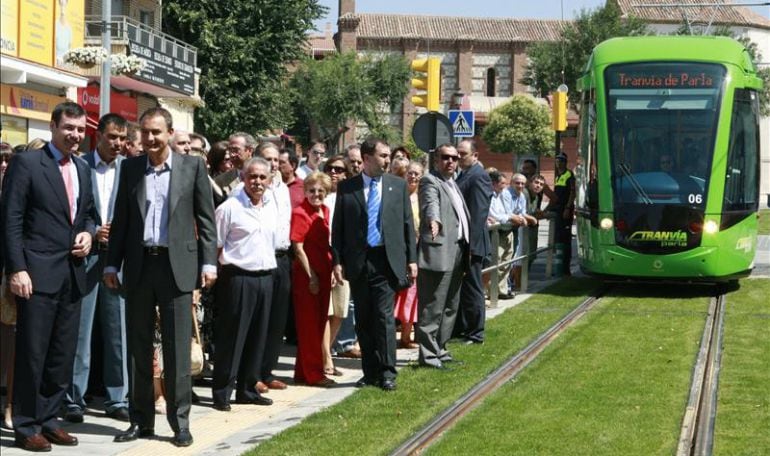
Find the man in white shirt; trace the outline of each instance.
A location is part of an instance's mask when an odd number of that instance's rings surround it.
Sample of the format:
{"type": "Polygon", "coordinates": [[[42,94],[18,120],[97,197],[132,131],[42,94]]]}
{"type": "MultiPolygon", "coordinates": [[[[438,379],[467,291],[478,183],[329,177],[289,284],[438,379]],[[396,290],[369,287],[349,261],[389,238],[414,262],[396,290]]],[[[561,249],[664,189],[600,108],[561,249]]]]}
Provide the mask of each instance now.
{"type": "Polygon", "coordinates": [[[296,173],[297,177],[304,180],[306,176],[313,172],[321,169],[321,163],[326,151],[326,147],[325,144],[319,141],[313,141],[306,155],[306,161],[297,169],[296,173]]]}
{"type": "MultiPolygon", "coordinates": [[[[511,194],[508,190],[508,180],[505,175],[497,171],[489,172],[493,190],[487,225],[508,224],[516,227],[522,223],[521,217],[513,212],[513,199],[511,194]]],[[[514,228],[507,226],[498,229],[499,242],[498,247],[498,262],[503,263],[512,259],[514,247],[514,228]]],[[[489,284],[489,287],[498,286],[498,299],[510,299],[513,295],[509,292],[508,279],[512,267],[510,263],[498,268],[499,284],[489,284]]]]}
{"type": "Polygon", "coordinates": [[[276,267],[275,249],[277,240],[278,210],[273,193],[269,189],[272,174],[270,163],[259,157],[247,160],[241,172],[242,191],[235,191],[232,196],[216,209],[217,242],[221,267],[220,283],[217,290],[218,317],[216,321],[214,338],[217,349],[215,355],[212,394],[215,409],[229,412],[231,391],[236,390],[236,402],[271,406],[272,400],[262,396],[255,388],[260,375],[261,363],[260,345],[264,346],[268,317],[273,291],[273,274],[276,267]]]}
{"type": "Polygon", "coordinates": [[[87,259],[87,290],[82,299],[78,340],[73,372],[73,381],[64,401],[66,409],[64,417],[66,421],[77,423],[83,422],[86,405],[84,398],[88,385],[91,360],[91,339],[95,316],[99,315],[98,323],[103,341],[102,364],[102,376],[105,387],[104,409],[107,416],[122,421],[129,421],[129,414],[126,399],[128,385],[126,361],[125,304],[117,290],[110,289],[100,281],[106,258],[114,201],[117,192],[121,161],[125,159],[120,155],[127,138],[127,120],[111,112],[100,119],[96,132],[97,148],[83,157],[89,166],[96,212],[96,233],[94,245],[87,259]]]}
{"type": "Polygon", "coordinates": [[[270,389],[286,389],[286,384],[274,376],[272,371],[276,368],[282,345],[287,318],[291,304],[291,266],[292,260],[290,234],[291,217],[292,207],[289,188],[283,181],[279,165],[279,158],[280,152],[277,145],[270,143],[263,143],[257,149],[258,155],[270,163],[272,171],[272,179],[269,188],[278,210],[278,218],[276,226],[276,243],[275,248],[276,268],[273,273],[273,295],[269,310],[266,339],[257,389],[260,393],[266,392],[270,389]]]}
{"type": "MultiPolygon", "coordinates": [[[[513,201],[513,214],[511,217],[511,221],[514,225],[518,226],[516,238],[516,247],[514,255],[517,257],[523,255],[523,243],[525,239],[525,227],[538,225],[537,219],[527,213],[527,198],[526,191],[527,179],[522,173],[516,173],[511,179],[510,193],[513,201]]],[[[515,289],[520,289],[521,285],[521,261],[513,262],[512,275],[515,289]]]]}

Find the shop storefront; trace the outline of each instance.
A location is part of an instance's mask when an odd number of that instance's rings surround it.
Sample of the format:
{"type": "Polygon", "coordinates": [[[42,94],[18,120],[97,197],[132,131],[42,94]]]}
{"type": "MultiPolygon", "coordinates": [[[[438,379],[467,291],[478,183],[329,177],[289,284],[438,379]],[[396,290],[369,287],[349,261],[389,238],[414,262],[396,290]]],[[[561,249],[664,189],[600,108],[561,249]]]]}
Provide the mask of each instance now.
{"type": "Polygon", "coordinates": [[[0,135],[4,141],[12,145],[25,144],[35,138],[50,139],[49,125],[51,112],[58,103],[65,101],[65,97],[58,96],[13,85],[3,84],[0,87],[0,120],[2,124],[2,131],[0,135]]]}

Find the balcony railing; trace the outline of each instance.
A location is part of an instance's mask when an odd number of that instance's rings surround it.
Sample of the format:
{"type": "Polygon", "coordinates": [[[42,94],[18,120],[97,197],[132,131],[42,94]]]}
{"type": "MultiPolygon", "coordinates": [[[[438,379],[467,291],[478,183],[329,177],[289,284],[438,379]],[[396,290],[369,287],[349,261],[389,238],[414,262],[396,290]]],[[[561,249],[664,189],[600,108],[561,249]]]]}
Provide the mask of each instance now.
{"type": "MultiPolygon", "coordinates": [[[[106,24],[111,32],[111,36],[115,43],[123,43],[127,44],[129,40],[141,43],[153,49],[162,49],[164,53],[184,62],[192,62],[194,67],[197,67],[197,48],[127,16],[111,16],[111,20],[106,24]]],[[[87,44],[97,44],[97,40],[100,40],[104,24],[100,16],[89,15],[85,17],[85,32],[87,44]]]]}

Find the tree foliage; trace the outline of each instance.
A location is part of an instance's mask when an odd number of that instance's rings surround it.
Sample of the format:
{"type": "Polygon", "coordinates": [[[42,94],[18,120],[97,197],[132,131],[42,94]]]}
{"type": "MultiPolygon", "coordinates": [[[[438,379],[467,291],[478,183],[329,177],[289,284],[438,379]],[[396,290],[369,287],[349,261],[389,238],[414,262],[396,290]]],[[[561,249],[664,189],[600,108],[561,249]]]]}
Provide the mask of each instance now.
{"type": "Polygon", "coordinates": [[[488,125],[483,129],[482,137],[493,152],[506,153],[545,155],[553,152],[555,140],[553,131],[551,127],[550,111],[546,106],[539,104],[531,97],[524,95],[514,95],[510,101],[490,111],[488,125]]]}
{"type": "Polygon", "coordinates": [[[556,89],[560,84],[565,83],[569,88],[570,100],[573,105],[577,104],[576,82],[583,70],[595,46],[609,38],[623,36],[642,35],[648,32],[646,24],[640,19],[633,17],[621,18],[620,10],[615,2],[607,2],[604,7],[593,10],[582,10],[577,19],[571,24],[565,27],[558,42],[549,42],[535,43],[528,48],[529,63],[521,82],[535,88],[539,96],[545,96],[556,89]]]}
{"type": "Polygon", "coordinates": [[[306,33],[313,28],[313,21],[323,16],[327,10],[316,0],[164,0],[163,5],[163,31],[198,48],[198,66],[201,70],[199,92],[206,106],[196,110],[196,129],[212,138],[223,138],[235,131],[255,132],[263,129],[284,127],[291,123],[290,99],[283,85],[287,74],[286,64],[300,59],[305,52],[306,33]]]}
{"type": "Polygon", "coordinates": [[[411,75],[408,61],[402,55],[388,54],[379,58],[369,57],[358,57],[355,52],[329,55],[322,60],[305,59],[291,78],[290,86],[295,95],[294,105],[297,116],[315,124],[325,140],[334,143],[349,122],[356,123],[364,123],[372,134],[392,142],[400,142],[400,135],[388,123],[388,113],[398,107],[409,90],[407,83],[411,75]]]}

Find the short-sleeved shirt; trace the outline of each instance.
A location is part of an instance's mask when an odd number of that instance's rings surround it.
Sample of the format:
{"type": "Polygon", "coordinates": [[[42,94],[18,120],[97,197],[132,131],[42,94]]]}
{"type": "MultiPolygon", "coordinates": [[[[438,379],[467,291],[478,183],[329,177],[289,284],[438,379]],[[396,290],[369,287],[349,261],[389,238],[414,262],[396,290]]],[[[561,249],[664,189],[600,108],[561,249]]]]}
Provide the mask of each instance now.
{"type": "Polygon", "coordinates": [[[332,258],[330,244],[329,211],[327,207],[322,205],[323,218],[317,211],[306,199],[292,211],[290,238],[292,242],[303,243],[303,249],[308,258],[311,269],[317,271],[332,271],[332,258]]]}

